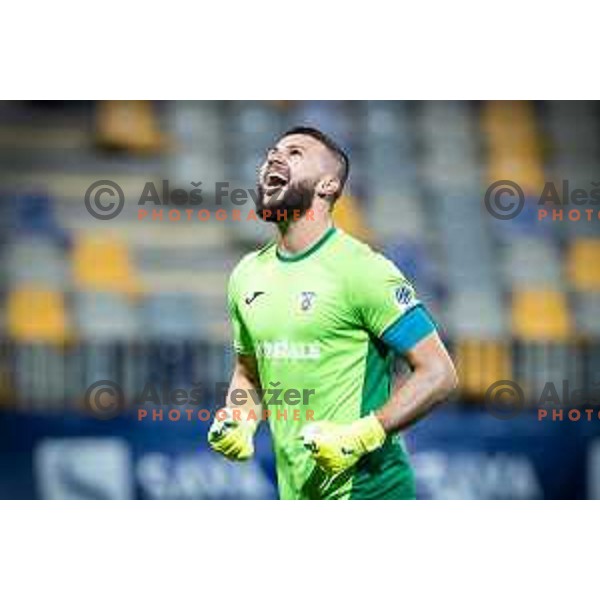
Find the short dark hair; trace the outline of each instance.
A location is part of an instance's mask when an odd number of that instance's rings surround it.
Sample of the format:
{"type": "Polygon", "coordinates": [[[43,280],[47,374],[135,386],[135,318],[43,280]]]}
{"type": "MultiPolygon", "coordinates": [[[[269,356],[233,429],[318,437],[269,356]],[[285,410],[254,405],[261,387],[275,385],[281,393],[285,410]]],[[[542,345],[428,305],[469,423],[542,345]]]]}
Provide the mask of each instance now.
{"type": "Polygon", "coordinates": [[[345,151],[329,136],[316,128],[307,126],[296,126],[284,132],[282,138],[292,135],[307,135],[319,141],[325,146],[334,154],[340,165],[340,189],[333,200],[337,200],[341,194],[348,177],[350,166],[349,158],[345,151]]]}

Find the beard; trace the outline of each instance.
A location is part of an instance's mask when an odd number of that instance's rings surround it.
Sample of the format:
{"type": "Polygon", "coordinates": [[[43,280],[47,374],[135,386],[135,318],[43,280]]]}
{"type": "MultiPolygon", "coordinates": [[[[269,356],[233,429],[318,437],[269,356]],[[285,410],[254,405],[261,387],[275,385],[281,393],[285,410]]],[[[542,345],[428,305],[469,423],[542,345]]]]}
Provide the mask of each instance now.
{"type": "Polygon", "coordinates": [[[296,220],[305,214],[307,210],[311,207],[314,194],[314,186],[306,182],[300,182],[295,184],[289,183],[285,192],[278,191],[270,196],[267,205],[265,205],[265,192],[261,182],[257,186],[257,197],[255,202],[257,209],[257,215],[266,222],[282,222],[292,220],[296,220]]]}

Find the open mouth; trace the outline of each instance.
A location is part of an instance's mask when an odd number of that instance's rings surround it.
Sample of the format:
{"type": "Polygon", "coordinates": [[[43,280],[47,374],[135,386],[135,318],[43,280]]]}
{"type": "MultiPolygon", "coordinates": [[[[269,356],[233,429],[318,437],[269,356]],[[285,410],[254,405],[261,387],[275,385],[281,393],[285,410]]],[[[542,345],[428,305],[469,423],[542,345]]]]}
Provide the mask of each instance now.
{"type": "Polygon", "coordinates": [[[264,180],[264,188],[265,194],[270,196],[274,194],[282,191],[288,184],[288,180],[287,176],[279,172],[270,172],[265,175],[264,180]]]}

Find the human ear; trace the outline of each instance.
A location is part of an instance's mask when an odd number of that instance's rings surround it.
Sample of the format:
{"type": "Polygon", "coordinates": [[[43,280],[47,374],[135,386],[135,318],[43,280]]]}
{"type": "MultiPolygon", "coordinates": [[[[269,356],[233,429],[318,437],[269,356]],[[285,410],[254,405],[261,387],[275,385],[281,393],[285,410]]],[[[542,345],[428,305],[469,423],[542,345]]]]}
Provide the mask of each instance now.
{"type": "Polygon", "coordinates": [[[319,196],[324,197],[335,197],[338,192],[340,188],[340,181],[336,177],[328,176],[319,181],[316,187],[316,191],[319,196]]]}

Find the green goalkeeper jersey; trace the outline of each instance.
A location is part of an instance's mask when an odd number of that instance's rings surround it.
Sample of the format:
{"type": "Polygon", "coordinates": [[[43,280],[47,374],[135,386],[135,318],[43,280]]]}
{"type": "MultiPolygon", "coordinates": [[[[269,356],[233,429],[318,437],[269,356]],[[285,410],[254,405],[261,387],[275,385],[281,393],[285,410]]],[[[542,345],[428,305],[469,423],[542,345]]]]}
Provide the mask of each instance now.
{"type": "Polygon", "coordinates": [[[304,425],[322,420],[343,424],[349,423],[381,407],[390,397],[395,353],[380,340],[386,330],[419,303],[410,284],[391,262],[365,244],[336,228],[331,228],[317,243],[303,253],[291,256],[281,255],[274,242],[244,257],[235,269],[229,281],[228,301],[236,353],[255,355],[262,389],[283,390],[275,401],[276,394],[264,395],[274,403],[262,408],[267,412],[273,440],[280,497],[284,499],[414,498],[414,480],[402,438],[398,435],[390,436],[381,448],[363,457],[353,469],[331,477],[317,467],[299,437],[304,425]]]}

